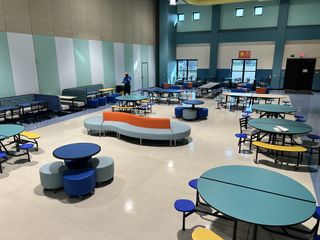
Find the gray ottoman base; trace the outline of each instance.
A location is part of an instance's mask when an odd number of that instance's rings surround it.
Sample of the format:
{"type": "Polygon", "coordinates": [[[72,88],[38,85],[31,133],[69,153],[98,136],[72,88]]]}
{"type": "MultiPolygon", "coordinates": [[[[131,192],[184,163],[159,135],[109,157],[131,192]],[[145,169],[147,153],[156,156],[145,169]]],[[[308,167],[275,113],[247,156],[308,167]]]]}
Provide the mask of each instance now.
{"type": "Polygon", "coordinates": [[[47,190],[53,190],[54,192],[58,189],[62,188],[63,186],[63,176],[64,172],[69,169],[65,166],[64,166],[63,162],[52,162],[45,164],[39,169],[40,177],[40,182],[44,189],[47,190]]]}
{"type": "Polygon", "coordinates": [[[88,165],[96,169],[96,181],[99,185],[99,183],[103,183],[108,181],[112,181],[112,180],[114,176],[114,161],[112,158],[103,156],[99,156],[101,157],[96,157],[89,160],[88,161],[88,165]]]}

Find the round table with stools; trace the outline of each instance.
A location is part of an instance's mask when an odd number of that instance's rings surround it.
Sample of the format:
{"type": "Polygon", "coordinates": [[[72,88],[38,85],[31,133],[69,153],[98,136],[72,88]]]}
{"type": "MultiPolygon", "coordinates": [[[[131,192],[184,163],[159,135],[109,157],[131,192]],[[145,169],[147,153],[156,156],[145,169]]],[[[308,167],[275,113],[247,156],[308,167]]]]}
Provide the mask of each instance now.
{"type": "Polygon", "coordinates": [[[14,141],[12,143],[16,145],[17,150],[19,150],[20,136],[19,134],[25,130],[24,126],[16,124],[0,124],[0,143],[2,147],[8,155],[17,156],[24,155],[22,154],[16,155],[11,152],[10,153],[6,147],[8,145],[5,145],[2,141],[8,138],[13,137],[14,141]]]}
{"type": "Polygon", "coordinates": [[[135,94],[132,95],[125,95],[116,97],[116,100],[119,101],[121,106],[125,106],[132,105],[134,107],[138,104],[136,103],[142,100],[148,99],[148,97],[146,96],[135,94]]]}
{"type": "Polygon", "coordinates": [[[68,144],[60,147],[54,150],[53,153],[54,157],[64,160],[66,164],[69,168],[74,168],[78,169],[82,168],[87,167],[87,161],[93,157],[95,155],[101,151],[101,147],[99,145],[92,143],[75,143],[71,144],[68,144]]]}
{"type": "Polygon", "coordinates": [[[103,183],[108,181],[112,181],[114,176],[114,160],[112,159],[113,158],[100,156],[101,157],[90,158],[92,159],[88,160],[88,165],[94,169],[95,169],[96,173],[96,183],[98,184],[103,183]]]}
{"type": "Polygon", "coordinates": [[[59,189],[63,187],[63,177],[64,173],[69,169],[62,163],[64,162],[59,162],[55,161],[57,162],[52,162],[45,164],[39,169],[41,186],[42,185],[45,191],[46,190],[52,190],[55,192],[59,189]]]}
{"type": "MultiPolygon", "coordinates": [[[[312,217],[316,209],[316,201],[311,192],[298,182],[284,175],[265,169],[254,167],[234,165],[224,166],[211,169],[203,173],[198,180],[198,190],[201,197],[207,204],[219,212],[234,219],[233,239],[236,239],[238,221],[249,223],[254,225],[252,239],[259,239],[257,231],[257,226],[261,226],[270,231],[269,227],[280,227],[281,230],[287,227],[305,222],[312,217]]],[[[271,230],[279,234],[289,236],[289,231],[281,232],[273,229],[271,230]]]]}
{"type": "Polygon", "coordinates": [[[294,121],[285,119],[269,118],[259,118],[257,119],[253,119],[248,121],[248,125],[256,129],[261,132],[265,133],[264,135],[260,134],[258,141],[262,138],[267,135],[272,136],[280,135],[283,139],[283,143],[285,143],[285,138],[288,136],[291,140],[291,142],[297,144],[294,140],[293,137],[295,135],[299,135],[306,134],[312,131],[312,127],[304,123],[294,121]],[[287,129],[285,130],[287,131],[282,131],[279,127],[287,129]]]}
{"type": "Polygon", "coordinates": [[[265,104],[264,104],[254,104],[252,107],[252,109],[260,113],[260,118],[267,117],[282,118],[284,119],[286,114],[290,114],[296,112],[296,110],[294,107],[286,105],[265,104]]]}
{"type": "Polygon", "coordinates": [[[183,110],[183,119],[186,120],[194,120],[198,119],[198,109],[194,106],[204,104],[204,101],[200,100],[187,100],[182,102],[184,103],[182,104],[191,105],[191,107],[185,108],[183,110]]]}

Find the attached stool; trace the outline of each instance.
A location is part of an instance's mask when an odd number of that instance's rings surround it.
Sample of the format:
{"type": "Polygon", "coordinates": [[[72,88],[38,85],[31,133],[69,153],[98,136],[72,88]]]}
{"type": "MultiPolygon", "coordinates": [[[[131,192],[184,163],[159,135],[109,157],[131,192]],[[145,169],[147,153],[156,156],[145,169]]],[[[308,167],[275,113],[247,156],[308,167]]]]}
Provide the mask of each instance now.
{"type": "Polygon", "coordinates": [[[96,183],[102,183],[113,179],[114,175],[114,161],[112,158],[108,157],[98,157],[88,160],[88,165],[96,170],[96,183]]]}
{"type": "Polygon", "coordinates": [[[99,107],[99,100],[97,99],[89,99],[88,101],[87,99],[87,104],[88,108],[95,108],[99,107]]]}
{"type": "Polygon", "coordinates": [[[307,134],[307,137],[311,139],[313,140],[311,141],[319,140],[320,138],[320,136],[315,134],[307,134]]]}
{"type": "Polygon", "coordinates": [[[299,119],[297,120],[302,119],[305,117],[301,115],[296,115],[295,113],[294,117],[297,119],[295,120],[299,119]]]}
{"type": "Polygon", "coordinates": [[[306,122],[306,120],[300,118],[296,118],[296,120],[294,121],[299,122],[306,122]]]}
{"type": "Polygon", "coordinates": [[[175,107],[175,114],[176,118],[182,118],[183,114],[183,111],[184,107],[175,107]]]}
{"type": "Polygon", "coordinates": [[[201,227],[197,227],[192,233],[192,240],[225,240],[218,235],[212,231],[208,229],[201,227]]]}
{"type": "Polygon", "coordinates": [[[33,148],[34,146],[34,144],[30,143],[26,143],[21,145],[18,147],[22,150],[26,150],[26,153],[28,157],[28,162],[30,162],[30,157],[29,150],[33,148]]]}
{"type": "Polygon", "coordinates": [[[29,140],[24,140],[24,139],[21,141],[30,142],[36,144],[36,149],[34,150],[38,151],[38,144],[37,139],[39,139],[41,137],[40,134],[34,132],[22,131],[24,132],[20,133],[20,136],[22,136],[28,139],[29,140]]]}
{"type": "Polygon", "coordinates": [[[195,211],[195,207],[194,203],[190,200],[186,199],[180,199],[175,201],[174,206],[176,210],[183,213],[183,222],[182,229],[184,232],[185,228],[185,218],[191,215],[195,211]]]}
{"type": "Polygon", "coordinates": [[[98,97],[99,106],[102,106],[106,105],[107,101],[106,97],[98,97]]]}
{"type": "Polygon", "coordinates": [[[0,173],[2,173],[2,168],[1,164],[7,160],[7,156],[6,153],[2,152],[0,152],[0,160],[1,158],[0,163],[0,173]]]}
{"type": "Polygon", "coordinates": [[[63,162],[51,162],[44,165],[39,169],[40,177],[40,182],[44,189],[45,190],[53,190],[55,193],[57,189],[59,189],[63,187],[63,174],[69,169],[65,166],[64,166],[63,162]]]}
{"type": "Polygon", "coordinates": [[[199,119],[203,119],[201,120],[207,119],[208,115],[208,108],[197,108],[197,118],[199,119]]]}
{"type": "Polygon", "coordinates": [[[244,144],[248,136],[248,134],[242,133],[237,133],[236,135],[235,133],[235,137],[239,138],[238,144],[239,150],[239,154],[241,151],[241,146],[243,142],[244,144]]]}
{"type": "Polygon", "coordinates": [[[107,99],[107,103],[116,103],[117,102],[116,97],[121,96],[121,94],[110,94],[112,95],[108,95],[106,99],[107,99]]]}
{"type": "Polygon", "coordinates": [[[316,224],[313,228],[312,231],[314,231],[314,239],[316,240],[320,240],[320,234],[318,237],[317,235],[319,226],[320,218],[320,206],[317,206],[314,214],[313,215],[313,219],[314,217],[317,221],[316,224]]]}
{"type": "Polygon", "coordinates": [[[96,181],[95,170],[90,168],[90,169],[66,171],[63,177],[63,182],[64,190],[70,197],[77,196],[82,196],[91,193],[93,193],[96,185],[96,181]]]}
{"type": "Polygon", "coordinates": [[[198,184],[198,179],[193,179],[189,181],[188,184],[190,187],[196,190],[196,206],[198,206],[200,201],[199,200],[199,195],[197,186],[198,184]]]}

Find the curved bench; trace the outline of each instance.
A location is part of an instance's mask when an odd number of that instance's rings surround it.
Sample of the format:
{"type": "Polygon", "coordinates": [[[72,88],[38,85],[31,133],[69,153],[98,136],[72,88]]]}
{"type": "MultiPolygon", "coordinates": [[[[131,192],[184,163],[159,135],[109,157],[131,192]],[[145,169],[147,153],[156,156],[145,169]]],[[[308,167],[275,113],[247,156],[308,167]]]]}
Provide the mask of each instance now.
{"type": "Polygon", "coordinates": [[[190,126],[184,123],[176,122],[172,122],[167,118],[151,118],[134,115],[126,113],[114,112],[104,112],[102,117],[98,116],[89,118],[84,121],[84,125],[90,134],[91,130],[99,131],[100,135],[109,131],[118,133],[117,134],[118,139],[122,135],[134,138],[140,139],[140,144],[142,144],[142,140],[166,140],[170,141],[170,146],[173,142],[176,146],[176,141],[182,139],[188,138],[191,134],[191,130],[190,126]]]}

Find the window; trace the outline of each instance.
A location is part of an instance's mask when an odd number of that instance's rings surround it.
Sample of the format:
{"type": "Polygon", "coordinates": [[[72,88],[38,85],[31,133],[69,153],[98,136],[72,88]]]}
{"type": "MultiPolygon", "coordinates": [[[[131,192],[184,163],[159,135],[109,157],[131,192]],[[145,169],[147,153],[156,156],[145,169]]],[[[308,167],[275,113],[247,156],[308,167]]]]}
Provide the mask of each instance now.
{"type": "Polygon", "coordinates": [[[261,16],[263,13],[263,7],[261,6],[257,6],[255,7],[254,8],[254,16],[261,16]]]}
{"type": "Polygon", "coordinates": [[[193,21],[196,21],[200,20],[200,12],[193,12],[193,21]]]}
{"type": "Polygon", "coordinates": [[[185,80],[194,81],[197,77],[197,60],[186,60],[180,59],[178,60],[177,61],[177,79],[180,80],[185,80]]]}
{"type": "Polygon", "coordinates": [[[178,22],[184,22],[184,13],[178,13],[178,22]]]}
{"type": "Polygon", "coordinates": [[[232,70],[231,68],[232,74],[232,82],[238,83],[241,82],[253,83],[253,82],[255,79],[257,63],[257,59],[233,59],[232,62],[232,70]]]}
{"type": "Polygon", "coordinates": [[[243,17],[244,13],[244,9],[242,8],[236,8],[235,11],[235,17],[243,17]]]}

